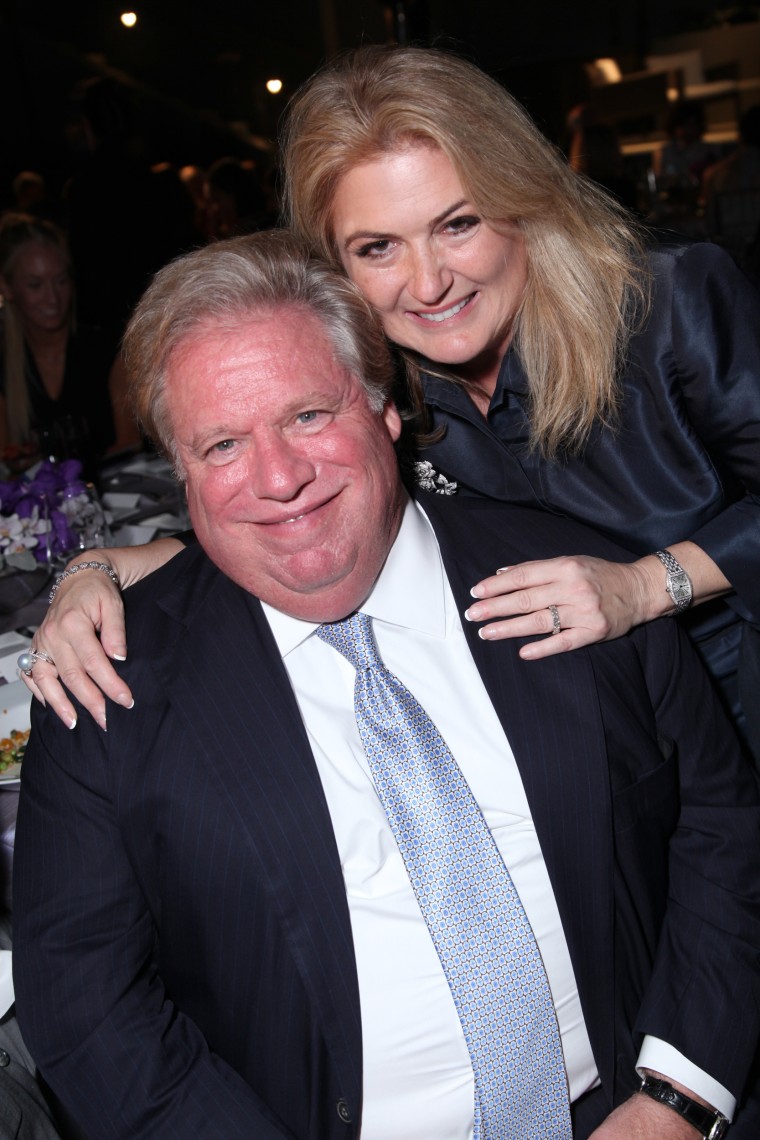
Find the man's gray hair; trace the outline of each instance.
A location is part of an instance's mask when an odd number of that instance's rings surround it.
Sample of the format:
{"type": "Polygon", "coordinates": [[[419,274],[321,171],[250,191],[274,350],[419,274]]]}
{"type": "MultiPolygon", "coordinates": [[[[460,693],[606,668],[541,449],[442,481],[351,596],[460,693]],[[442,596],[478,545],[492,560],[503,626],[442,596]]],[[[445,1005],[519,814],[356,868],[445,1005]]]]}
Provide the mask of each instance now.
{"type": "Polygon", "coordinates": [[[132,407],[143,429],[176,464],[177,456],[165,396],[165,379],[170,357],[181,343],[207,327],[232,329],[263,312],[284,306],[299,308],[320,320],[338,361],[364,388],[372,410],[380,414],[390,397],[395,373],[392,357],[376,315],[357,289],[338,271],[310,255],[306,245],[286,230],[272,230],[209,245],[176,260],[159,272],[137,306],[127,328],[123,343],[132,407]]]}

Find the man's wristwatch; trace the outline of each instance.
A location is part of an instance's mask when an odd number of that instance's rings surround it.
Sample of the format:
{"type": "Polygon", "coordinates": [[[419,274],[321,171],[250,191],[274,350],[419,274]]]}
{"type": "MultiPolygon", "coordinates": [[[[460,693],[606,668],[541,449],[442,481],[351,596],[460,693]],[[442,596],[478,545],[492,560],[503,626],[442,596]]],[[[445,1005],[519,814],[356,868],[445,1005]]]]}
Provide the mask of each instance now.
{"type": "Polygon", "coordinates": [[[673,555],[667,550],[659,550],[653,553],[662,562],[666,569],[666,590],[678,611],[685,610],[691,603],[693,596],[692,583],[687,573],[673,555]]]}
{"type": "Polygon", "coordinates": [[[639,1091],[654,1100],[672,1109],[698,1130],[704,1140],[721,1140],[725,1135],[730,1123],[726,1117],[718,1111],[707,1107],[677,1090],[666,1080],[649,1075],[644,1075],[639,1091]]]}

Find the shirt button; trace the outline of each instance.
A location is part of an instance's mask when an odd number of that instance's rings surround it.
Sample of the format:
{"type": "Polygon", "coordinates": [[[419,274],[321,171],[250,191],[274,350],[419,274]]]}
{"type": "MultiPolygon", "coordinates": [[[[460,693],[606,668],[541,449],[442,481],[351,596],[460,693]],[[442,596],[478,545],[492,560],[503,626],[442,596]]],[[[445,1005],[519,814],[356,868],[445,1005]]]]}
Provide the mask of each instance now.
{"type": "Polygon", "coordinates": [[[7,1051],[0,1049],[0,1067],[4,1068],[5,1067],[9,1066],[11,1059],[7,1051]]]}
{"type": "Polygon", "coordinates": [[[337,1102],[336,1107],[339,1118],[342,1122],[347,1124],[351,1123],[351,1114],[347,1103],[344,1098],[340,1098],[337,1102]]]}

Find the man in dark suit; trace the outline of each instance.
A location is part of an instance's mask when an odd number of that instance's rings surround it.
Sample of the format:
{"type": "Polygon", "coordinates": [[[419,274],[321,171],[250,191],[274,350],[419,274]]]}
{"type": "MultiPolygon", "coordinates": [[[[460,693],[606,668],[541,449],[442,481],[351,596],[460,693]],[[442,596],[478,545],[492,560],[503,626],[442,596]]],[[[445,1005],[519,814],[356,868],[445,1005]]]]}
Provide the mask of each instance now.
{"type": "Polygon", "coordinates": [[[9,985],[12,948],[10,915],[4,908],[0,908],[0,1140],[59,1140],[59,1134],[53,1121],[50,1109],[36,1080],[36,1067],[21,1036],[15,1014],[12,991],[9,985]]]}
{"type": "MultiPolygon", "coordinates": [[[[310,259],[283,233],[209,246],[161,272],[135,314],[125,342],[137,412],[183,475],[198,542],[125,594],[130,654],[125,670],[136,708],[109,708],[107,735],[85,717],[71,733],[46,711],[37,716],[25,766],[16,848],[17,1000],[22,1028],[46,1080],[88,1137],[456,1140],[478,1134],[467,1043],[363,753],[351,710],[354,668],[315,633],[360,609],[370,615],[381,657],[432,716],[472,789],[533,926],[555,1006],[576,1138],[721,1136],[728,1116],[736,1138],[758,1135],[751,1072],[759,1031],[758,789],[717,709],[702,670],[672,623],[656,622],[615,641],[525,665],[514,641],[487,643],[458,619],[484,566],[550,556],[571,548],[610,558],[615,548],[567,520],[492,503],[406,493],[393,450],[402,425],[389,396],[393,367],[372,314],[346,280],[310,259]]],[[[559,1137],[526,1109],[521,1137],[559,1137]]],[[[516,1140],[514,1132],[497,1127],[487,1134],[516,1140]]]]}

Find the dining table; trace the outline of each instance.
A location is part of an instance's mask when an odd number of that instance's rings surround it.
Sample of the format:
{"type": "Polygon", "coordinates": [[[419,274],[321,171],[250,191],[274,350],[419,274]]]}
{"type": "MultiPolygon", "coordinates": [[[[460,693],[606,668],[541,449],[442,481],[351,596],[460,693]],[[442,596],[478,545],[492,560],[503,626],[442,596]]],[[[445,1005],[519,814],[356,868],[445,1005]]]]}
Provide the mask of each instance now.
{"type": "MultiPolygon", "coordinates": [[[[96,493],[103,507],[107,524],[105,542],[114,546],[134,546],[146,543],[157,537],[174,534],[187,530],[189,525],[184,489],[176,478],[168,461],[156,454],[141,452],[117,456],[105,461],[100,468],[96,493]]],[[[54,577],[63,564],[81,552],[83,561],[88,558],[87,546],[82,546],[54,565],[31,572],[27,589],[19,592],[20,605],[0,614],[0,743],[9,738],[11,730],[26,732],[30,727],[32,697],[18,673],[17,658],[28,647],[45,614],[54,577]]],[[[10,911],[12,899],[12,868],[16,818],[23,763],[0,772],[0,891],[4,908],[10,911]]]]}

